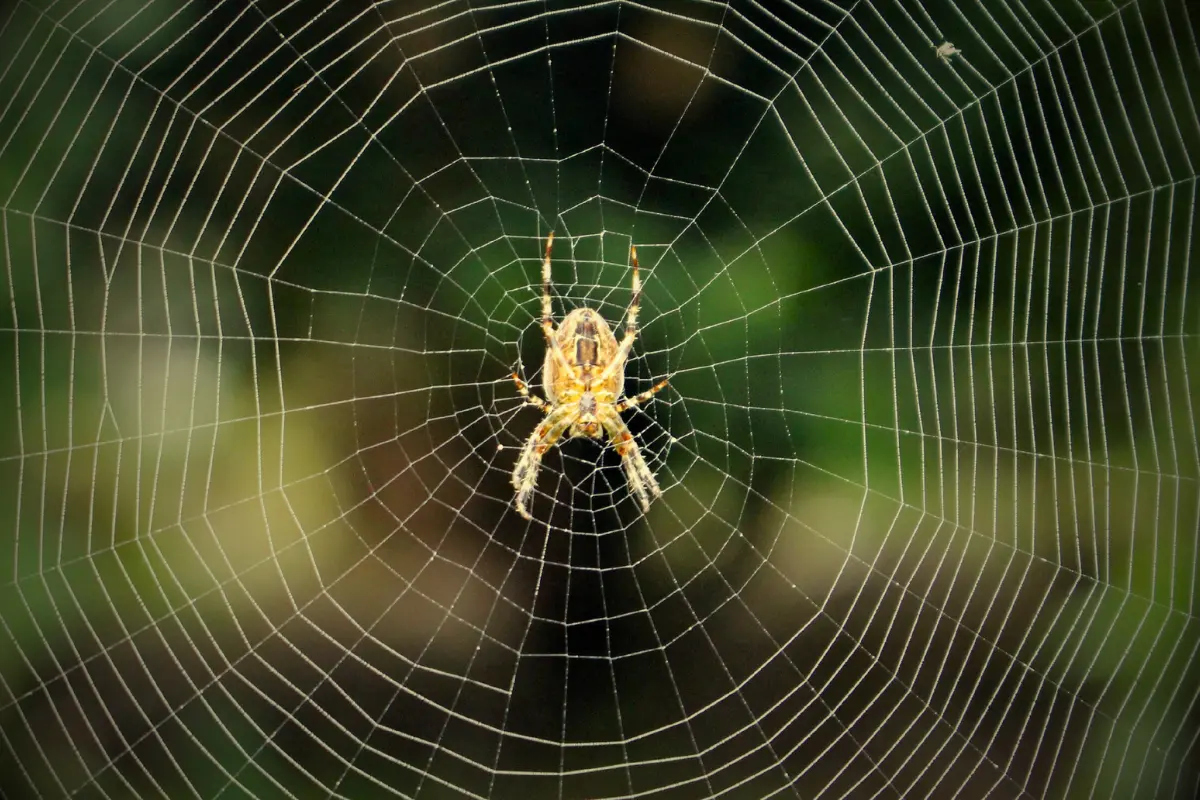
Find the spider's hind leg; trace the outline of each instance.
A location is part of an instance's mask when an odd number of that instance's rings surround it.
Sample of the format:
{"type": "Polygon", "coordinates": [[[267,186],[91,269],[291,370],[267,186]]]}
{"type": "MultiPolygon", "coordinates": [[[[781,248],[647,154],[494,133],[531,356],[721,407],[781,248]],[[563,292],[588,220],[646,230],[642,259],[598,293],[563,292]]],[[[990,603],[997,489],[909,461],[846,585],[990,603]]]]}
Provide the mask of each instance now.
{"type": "Polygon", "coordinates": [[[542,326],[549,342],[553,337],[553,320],[551,286],[551,253],[555,234],[551,231],[547,238],[542,270],[543,291],[542,296],[542,326]]]}
{"type": "Polygon", "coordinates": [[[602,383],[611,377],[617,369],[623,367],[632,349],[633,344],[637,336],[638,326],[637,320],[640,307],[641,287],[640,275],[636,247],[631,245],[630,255],[632,271],[632,286],[631,301],[626,314],[626,331],[610,363],[595,381],[602,383]]]}
{"type": "Polygon", "coordinates": [[[542,269],[542,317],[541,324],[547,349],[560,369],[564,369],[571,373],[572,369],[564,354],[557,344],[553,316],[551,288],[551,253],[555,234],[551,231],[548,235],[542,269]]]}
{"type": "Polygon", "coordinates": [[[637,332],[637,318],[640,307],[641,286],[636,247],[631,245],[630,255],[632,268],[632,289],[630,305],[628,309],[626,323],[626,338],[635,337],[637,332]]]}

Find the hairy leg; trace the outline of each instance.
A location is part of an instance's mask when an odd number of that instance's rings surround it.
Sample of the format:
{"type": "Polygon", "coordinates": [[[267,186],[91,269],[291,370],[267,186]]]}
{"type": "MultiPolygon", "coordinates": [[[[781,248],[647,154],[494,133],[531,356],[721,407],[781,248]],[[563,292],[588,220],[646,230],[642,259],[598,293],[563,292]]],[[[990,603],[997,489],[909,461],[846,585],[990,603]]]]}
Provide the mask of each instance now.
{"type": "Polygon", "coordinates": [[[593,382],[602,383],[611,377],[614,372],[625,364],[637,335],[637,320],[640,307],[641,286],[637,256],[636,247],[631,247],[632,277],[632,295],[626,318],[626,331],[615,355],[609,365],[593,382]]]}
{"type": "Polygon", "coordinates": [[[542,298],[542,322],[543,328],[551,332],[553,324],[552,313],[551,278],[551,253],[554,237],[552,230],[547,237],[542,270],[543,293],[542,298]]]}
{"type": "Polygon", "coordinates": [[[661,496],[661,490],[655,477],[646,463],[634,438],[623,421],[614,409],[604,409],[600,415],[601,421],[617,452],[621,457],[630,490],[638,500],[643,510],[648,513],[651,499],[661,496]]]}
{"type": "Polygon", "coordinates": [[[560,369],[566,370],[568,374],[574,373],[564,354],[557,345],[553,320],[551,286],[551,253],[554,237],[554,233],[550,231],[547,240],[542,269],[542,281],[543,285],[542,302],[542,315],[541,326],[543,331],[547,352],[560,369]]]}
{"type": "Polygon", "coordinates": [[[652,388],[633,397],[628,397],[616,404],[615,409],[618,413],[639,405],[649,399],[668,384],[668,379],[664,379],[652,388]]]}
{"type": "Polygon", "coordinates": [[[518,392],[525,400],[527,404],[537,407],[545,413],[549,413],[551,407],[550,404],[540,397],[531,393],[527,384],[520,378],[516,372],[512,372],[511,376],[515,384],[518,392]]]}
{"type": "Polygon", "coordinates": [[[515,505],[518,512],[526,519],[532,519],[527,507],[535,487],[537,475],[543,455],[549,447],[553,446],[579,414],[574,407],[560,406],[551,411],[539,424],[529,436],[514,467],[511,479],[512,484],[516,492],[515,505]]]}

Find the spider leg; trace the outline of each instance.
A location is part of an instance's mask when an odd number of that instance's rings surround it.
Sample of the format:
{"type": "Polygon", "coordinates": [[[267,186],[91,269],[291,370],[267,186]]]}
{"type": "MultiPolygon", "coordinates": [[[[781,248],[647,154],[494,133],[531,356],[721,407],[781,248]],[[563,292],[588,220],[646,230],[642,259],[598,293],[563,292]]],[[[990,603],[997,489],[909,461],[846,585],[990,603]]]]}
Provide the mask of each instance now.
{"type": "Polygon", "coordinates": [[[551,406],[542,398],[531,393],[527,384],[520,378],[516,372],[512,372],[511,376],[519,393],[525,400],[526,404],[534,406],[546,413],[550,411],[551,406]]]}
{"type": "Polygon", "coordinates": [[[532,518],[527,509],[527,505],[536,485],[537,475],[543,455],[562,435],[577,417],[576,408],[568,406],[561,406],[551,411],[539,424],[529,436],[514,467],[511,478],[511,483],[516,490],[515,507],[519,514],[526,519],[532,518]]]}
{"type": "Polygon", "coordinates": [[[547,238],[542,270],[543,287],[542,306],[542,327],[549,333],[553,333],[552,307],[551,284],[551,252],[554,238],[554,234],[551,230],[547,238]]]}
{"type": "Polygon", "coordinates": [[[616,404],[614,408],[618,413],[639,405],[649,399],[668,384],[668,379],[664,379],[652,388],[633,397],[628,397],[616,404]]]}
{"type": "Polygon", "coordinates": [[[654,475],[646,463],[634,438],[616,411],[611,408],[603,408],[600,412],[600,419],[617,452],[621,457],[630,491],[636,497],[644,512],[648,512],[651,499],[661,496],[661,490],[654,475]]]}
{"type": "Polygon", "coordinates": [[[626,325],[626,338],[637,336],[637,318],[640,307],[641,284],[639,273],[639,265],[635,246],[631,246],[632,286],[631,302],[628,311],[626,325]]]}
{"type": "Polygon", "coordinates": [[[553,319],[551,287],[551,252],[555,233],[551,232],[548,235],[542,268],[543,293],[542,298],[542,316],[541,325],[548,350],[560,369],[565,369],[569,375],[574,373],[565,355],[557,345],[555,338],[555,331],[553,319]]]}
{"type": "Polygon", "coordinates": [[[608,366],[594,382],[601,383],[609,379],[617,369],[623,367],[630,353],[638,331],[637,320],[640,307],[641,286],[636,247],[631,245],[632,285],[632,293],[631,300],[626,317],[626,331],[617,351],[608,366]]]}

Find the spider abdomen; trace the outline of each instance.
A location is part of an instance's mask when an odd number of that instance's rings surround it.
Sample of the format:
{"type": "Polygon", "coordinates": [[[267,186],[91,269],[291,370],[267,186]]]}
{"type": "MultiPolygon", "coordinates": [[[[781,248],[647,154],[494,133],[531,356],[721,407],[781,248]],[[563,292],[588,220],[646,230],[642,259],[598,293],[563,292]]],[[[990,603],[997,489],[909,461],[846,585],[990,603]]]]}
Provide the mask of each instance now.
{"type": "Polygon", "coordinates": [[[619,345],[607,321],[595,310],[583,306],[568,313],[555,332],[555,342],[574,374],[566,373],[553,353],[548,351],[544,363],[543,380],[546,396],[560,403],[572,394],[577,396],[585,392],[609,393],[615,398],[622,392],[624,381],[624,365],[620,364],[601,382],[595,383],[615,360],[619,345]]]}

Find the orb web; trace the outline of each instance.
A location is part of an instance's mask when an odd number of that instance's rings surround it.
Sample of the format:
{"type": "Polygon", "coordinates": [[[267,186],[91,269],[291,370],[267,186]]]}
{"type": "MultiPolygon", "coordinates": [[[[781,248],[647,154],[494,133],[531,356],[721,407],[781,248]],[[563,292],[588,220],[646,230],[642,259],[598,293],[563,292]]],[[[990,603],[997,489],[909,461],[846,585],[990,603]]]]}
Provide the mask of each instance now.
{"type": "Polygon", "coordinates": [[[1200,47],[1185,3],[675,3],[182,3],[15,2],[0,17],[0,211],[6,312],[0,446],[0,793],[5,796],[378,797],[1193,797],[1198,789],[1200,457],[1194,403],[1197,298],[1190,274],[1196,217],[1200,47]],[[542,395],[541,258],[551,231],[553,318],[591,306],[621,335],[631,299],[629,248],[638,247],[642,280],[638,335],[626,367],[626,395],[670,385],[624,417],[663,493],[643,512],[611,442],[565,438],[545,452],[528,521],[514,511],[513,463],[542,415],[517,394],[513,370],[542,395]]]}

